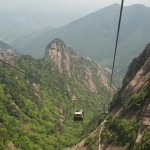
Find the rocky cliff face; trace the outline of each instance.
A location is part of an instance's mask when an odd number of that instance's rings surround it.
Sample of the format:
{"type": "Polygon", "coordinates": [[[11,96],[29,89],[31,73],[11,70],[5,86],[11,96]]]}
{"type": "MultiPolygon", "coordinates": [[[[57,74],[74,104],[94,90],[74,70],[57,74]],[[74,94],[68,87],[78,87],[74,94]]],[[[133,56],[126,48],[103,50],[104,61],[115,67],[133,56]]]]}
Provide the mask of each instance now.
{"type": "Polygon", "coordinates": [[[100,66],[100,65],[93,61],[89,58],[84,56],[85,57],[82,57],[73,51],[70,46],[66,45],[62,40],[58,39],[54,39],[47,47],[44,56],[44,58],[48,60],[49,59],[53,61],[57,66],[60,72],[64,74],[66,74],[70,77],[77,79],[77,83],[79,80],[92,92],[98,93],[97,88],[96,81],[94,81],[94,78],[98,78],[98,82],[101,82],[106,89],[109,87],[107,79],[106,74],[100,66]]]}
{"type": "Polygon", "coordinates": [[[103,149],[104,150],[125,150],[129,149],[142,150],[148,150],[150,147],[150,142],[149,144],[150,138],[150,44],[148,44],[142,53],[132,61],[126,74],[124,78],[122,87],[114,97],[114,99],[110,107],[110,113],[97,129],[89,135],[91,141],[87,141],[86,138],[73,148],[72,150],[82,149],[80,150],[88,150],[89,146],[93,148],[93,150],[103,149]]]}
{"type": "Polygon", "coordinates": [[[9,45],[5,43],[0,41],[0,59],[13,66],[15,65],[15,54],[13,50],[9,45]]]}
{"type": "MultiPolygon", "coordinates": [[[[116,112],[115,115],[116,113],[119,117],[121,115],[123,103],[126,103],[130,101],[132,95],[140,93],[141,90],[146,90],[147,94],[145,102],[142,106],[141,104],[140,110],[144,113],[139,112],[141,113],[141,119],[143,118],[145,113],[148,114],[145,116],[149,117],[146,119],[149,120],[150,116],[150,110],[149,112],[150,102],[150,95],[149,91],[150,79],[150,44],[148,44],[144,50],[138,57],[134,58],[134,59],[130,65],[128,70],[125,76],[123,81],[123,85],[121,89],[118,94],[117,101],[118,99],[118,103],[114,108],[116,112]]],[[[146,124],[150,126],[150,122],[148,123],[146,124]]]]}
{"type": "MultiPolygon", "coordinates": [[[[116,144],[115,145],[121,145],[120,149],[137,149],[142,150],[149,149],[150,145],[148,141],[150,140],[150,44],[148,44],[144,50],[138,57],[134,58],[124,78],[122,87],[121,88],[118,92],[114,98],[114,100],[111,105],[110,112],[116,119],[114,120],[118,121],[115,125],[114,121],[113,121],[106,124],[104,133],[106,133],[107,129],[110,133],[114,133],[118,135],[122,132],[124,135],[122,135],[122,140],[121,140],[117,140],[116,144]],[[121,131],[117,131],[120,127],[122,124],[122,130],[124,130],[123,132],[121,131]],[[130,137],[125,135],[129,134],[133,137],[132,138],[128,138],[130,137]],[[113,129],[110,129],[111,126],[114,126],[113,129]],[[123,141],[125,138],[126,142],[126,143],[123,141]],[[129,131],[128,133],[126,132],[129,131]],[[128,140],[128,145],[127,143],[128,140]],[[125,145],[127,144],[128,146],[125,145]]],[[[112,144],[104,145],[108,150],[111,149],[112,145],[114,146],[113,150],[117,148],[115,147],[113,141],[112,144]]]]}
{"type": "Polygon", "coordinates": [[[147,87],[148,84],[150,79],[150,44],[148,44],[145,49],[138,57],[134,58],[134,59],[130,65],[128,70],[123,81],[123,85],[121,90],[124,91],[123,94],[126,95],[128,94],[126,93],[130,91],[131,94],[135,93],[141,90],[142,88],[147,87]]]}
{"type": "Polygon", "coordinates": [[[78,55],[74,53],[72,55],[71,50],[72,49],[68,46],[62,41],[58,39],[53,40],[49,45],[48,45],[46,49],[45,56],[43,56],[47,59],[50,59],[57,65],[60,72],[63,73],[64,73],[71,77],[71,69],[72,59],[78,59],[79,57],[78,55]]]}

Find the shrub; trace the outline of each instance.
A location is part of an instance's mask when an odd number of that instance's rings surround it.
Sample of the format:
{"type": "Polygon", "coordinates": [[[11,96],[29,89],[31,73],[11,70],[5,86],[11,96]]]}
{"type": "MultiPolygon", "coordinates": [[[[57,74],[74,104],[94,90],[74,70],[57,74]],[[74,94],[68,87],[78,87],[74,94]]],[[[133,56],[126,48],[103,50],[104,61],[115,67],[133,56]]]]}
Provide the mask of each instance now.
{"type": "Polygon", "coordinates": [[[135,94],[130,97],[129,102],[124,105],[123,108],[122,114],[124,115],[128,112],[132,110],[132,111],[136,111],[140,109],[142,107],[146,100],[147,91],[145,90],[141,90],[140,92],[135,94]]]}
{"type": "Polygon", "coordinates": [[[92,150],[93,148],[93,142],[94,142],[92,137],[90,136],[88,136],[85,142],[88,147],[88,150],[92,150]]]}
{"type": "Polygon", "coordinates": [[[106,128],[102,133],[102,142],[106,144],[110,143],[117,144],[122,144],[122,145],[127,147],[128,149],[132,149],[134,145],[136,139],[136,135],[138,128],[138,124],[136,120],[136,119],[127,120],[125,119],[118,119],[112,116],[110,116],[107,123],[106,124],[106,128]]]}

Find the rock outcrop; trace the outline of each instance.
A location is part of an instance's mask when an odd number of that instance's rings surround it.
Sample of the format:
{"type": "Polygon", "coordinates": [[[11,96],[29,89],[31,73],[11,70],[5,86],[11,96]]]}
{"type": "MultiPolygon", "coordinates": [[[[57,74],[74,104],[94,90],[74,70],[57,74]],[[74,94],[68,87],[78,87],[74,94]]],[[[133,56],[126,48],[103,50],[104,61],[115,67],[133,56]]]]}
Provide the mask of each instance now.
{"type": "Polygon", "coordinates": [[[63,73],[64,73],[71,77],[71,59],[74,58],[78,59],[79,56],[78,55],[74,53],[72,55],[71,50],[72,49],[68,46],[62,41],[58,39],[53,40],[47,47],[46,50],[44,57],[47,59],[50,59],[57,65],[60,72],[63,73]]]}
{"type": "Polygon", "coordinates": [[[15,65],[15,54],[13,50],[9,45],[5,43],[0,41],[0,60],[4,61],[9,64],[13,66],[15,65]]]}
{"type": "Polygon", "coordinates": [[[82,80],[82,83],[79,84],[83,84],[92,92],[98,93],[97,92],[97,88],[96,81],[94,81],[95,76],[107,90],[109,86],[107,78],[105,72],[98,63],[95,62],[90,59],[89,57],[83,56],[82,57],[73,51],[70,46],[66,45],[62,40],[58,39],[54,39],[47,47],[44,56],[44,58],[48,60],[48,59],[52,60],[54,64],[56,64],[60,72],[69,76],[70,77],[77,79],[79,79],[76,81],[82,80]],[[95,68],[96,72],[95,73],[93,68],[95,68]]]}

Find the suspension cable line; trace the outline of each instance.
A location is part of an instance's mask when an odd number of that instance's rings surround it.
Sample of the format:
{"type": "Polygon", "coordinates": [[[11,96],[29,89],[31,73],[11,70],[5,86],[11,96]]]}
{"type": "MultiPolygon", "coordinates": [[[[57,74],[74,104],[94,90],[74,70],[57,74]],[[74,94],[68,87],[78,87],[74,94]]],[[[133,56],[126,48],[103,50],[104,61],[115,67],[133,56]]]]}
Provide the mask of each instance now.
{"type": "MultiPolygon", "coordinates": [[[[109,95],[108,104],[108,106],[110,101],[111,95],[112,81],[114,70],[114,68],[116,56],[117,49],[119,36],[120,28],[121,21],[123,8],[124,0],[122,0],[121,3],[120,13],[119,18],[118,26],[117,33],[116,41],[114,55],[113,62],[111,75],[110,82],[109,95]]],[[[106,117],[102,123],[101,126],[102,124],[101,130],[100,128],[99,139],[99,150],[102,150],[101,145],[101,140],[100,142],[101,138],[101,134],[103,130],[104,125],[107,119],[107,115],[106,117]]]]}
{"type": "Polygon", "coordinates": [[[119,35],[120,31],[120,27],[122,15],[123,8],[124,2],[124,0],[122,0],[121,3],[120,11],[119,18],[118,26],[117,33],[116,41],[115,45],[115,49],[114,53],[113,62],[111,74],[110,81],[109,95],[108,104],[110,102],[111,94],[112,83],[114,71],[115,62],[116,58],[116,55],[118,44],[119,35]]]}
{"type": "MultiPolygon", "coordinates": [[[[29,77],[35,81],[40,83],[45,86],[49,87],[51,86],[42,81],[36,78],[29,74],[24,71],[23,71],[16,67],[11,65],[10,64],[6,62],[1,59],[0,60],[0,61],[6,65],[7,65],[12,68],[23,74],[24,74],[29,77]]],[[[52,89],[62,94],[64,93],[60,91],[59,91],[56,89],[52,87],[50,88],[52,89]]]]}

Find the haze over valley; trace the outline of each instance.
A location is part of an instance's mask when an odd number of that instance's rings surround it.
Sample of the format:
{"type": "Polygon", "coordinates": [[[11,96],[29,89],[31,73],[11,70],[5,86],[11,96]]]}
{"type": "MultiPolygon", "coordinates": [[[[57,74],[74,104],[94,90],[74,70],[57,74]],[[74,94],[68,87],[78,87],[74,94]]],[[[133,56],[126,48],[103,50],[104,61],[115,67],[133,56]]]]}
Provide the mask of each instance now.
{"type": "MultiPolygon", "coordinates": [[[[47,12],[32,12],[24,13],[24,9],[21,13],[15,12],[12,14],[8,13],[4,15],[0,15],[4,18],[4,22],[0,23],[1,29],[1,40],[8,42],[20,52],[24,54],[30,54],[35,57],[39,58],[43,56],[45,45],[55,38],[57,37],[65,41],[69,45],[77,52],[82,55],[88,56],[102,64],[105,67],[111,69],[111,64],[113,57],[117,27],[119,11],[120,6],[117,4],[116,4],[106,7],[74,21],[63,26],[58,28],[56,24],[58,19],[63,25],[63,22],[69,22],[69,18],[65,14],[61,16],[61,19],[57,17],[57,12],[55,15],[47,12]],[[55,16],[55,20],[53,23],[53,16],[55,16]],[[11,28],[8,27],[11,23],[11,28]],[[54,29],[53,24],[55,27],[54,29]]],[[[147,19],[150,14],[150,8],[143,5],[133,5],[124,7],[118,47],[116,66],[116,71],[120,72],[121,74],[125,74],[127,68],[134,56],[137,56],[148,42],[150,37],[149,30],[150,21],[147,19]]]]}

